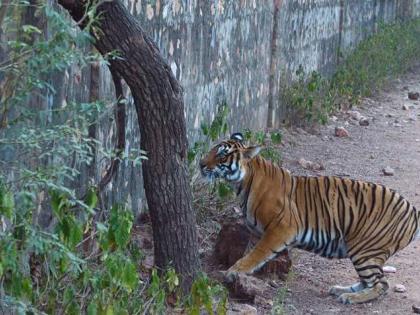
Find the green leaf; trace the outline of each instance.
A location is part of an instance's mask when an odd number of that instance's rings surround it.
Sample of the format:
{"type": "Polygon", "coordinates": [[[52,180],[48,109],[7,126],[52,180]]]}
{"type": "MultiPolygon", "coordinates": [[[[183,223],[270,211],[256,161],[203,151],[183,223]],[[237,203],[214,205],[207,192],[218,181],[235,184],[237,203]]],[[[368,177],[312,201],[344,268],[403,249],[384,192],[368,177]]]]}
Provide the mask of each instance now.
{"type": "Polygon", "coordinates": [[[90,302],[87,308],[87,314],[90,315],[97,315],[98,313],[98,308],[96,303],[94,302],[90,302]]]}
{"type": "Polygon", "coordinates": [[[220,182],[217,187],[218,190],[218,194],[221,199],[225,198],[233,194],[233,192],[232,188],[225,183],[224,182],[220,182]]]}
{"type": "Polygon", "coordinates": [[[13,215],[14,203],[14,199],[12,193],[6,190],[6,187],[2,184],[0,184],[0,215],[4,215],[7,219],[12,219],[13,215]]]}
{"type": "Polygon", "coordinates": [[[22,28],[23,32],[28,34],[35,33],[42,34],[42,31],[38,28],[32,25],[23,25],[22,28]]]}
{"type": "Polygon", "coordinates": [[[111,209],[111,213],[109,222],[110,226],[110,239],[115,241],[116,244],[120,249],[125,248],[129,241],[134,218],[132,211],[128,209],[122,205],[114,205],[111,209]]]}
{"type": "Polygon", "coordinates": [[[280,144],[282,140],[282,134],[279,132],[275,132],[271,133],[271,139],[274,144],[280,144]]]}
{"type": "Polygon", "coordinates": [[[21,286],[22,292],[25,297],[29,299],[31,299],[32,295],[32,283],[30,278],[24,278],[22,281],[21,286]]]}
{"type": "Polygon", "coordinates": [[[208,136],[209,132],[209,128],[207,124],[203,123],[202,123],[200,127],[201,127],[201,132],[202,130],[203,135],[208,136]]]}
{"type": "Polygon", "coordinates": [[[71,287],[67,287],[65,290],[63,296],[65,306],[66,305],[71,303],[74,297],[74,289],[71,287]]]}
{"type": "Polygon", "coordinates": [[[128,261],[124,267],[121,279],[124,286],[129,292],[132,292],[137,286],[139,282],[139,278],[134,264],[128,261]]]}
{"type": "Polygon", "coordinates": [[[97,204],[98,200],[96,192],[94,188],[92,186],[88,191],[87,193],[85,202],[87,206],[91,209],[95,208],[95,207],[97,204]]]}

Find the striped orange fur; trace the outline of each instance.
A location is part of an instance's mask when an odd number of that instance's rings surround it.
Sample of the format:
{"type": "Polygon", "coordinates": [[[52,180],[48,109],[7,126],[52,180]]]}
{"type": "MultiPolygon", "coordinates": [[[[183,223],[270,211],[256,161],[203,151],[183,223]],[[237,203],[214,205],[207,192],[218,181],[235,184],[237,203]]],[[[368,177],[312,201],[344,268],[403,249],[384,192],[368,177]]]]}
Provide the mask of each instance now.
{"type": "Polygon", "coordinates": [[[252,231],[260,235],[260,239],[252,251],[235,263],[227,272],[227,278],[231,279],[239,273],[251,273],[285,249],[296,247],[311,251],[329,258],[350,258],[359,276],[359,282],[348,287],[335,286],[330,289],[330,293],[344,303],[363,303],[374,299],[385,293],[389,286],[384,276],[382,268],[389,257],[409,244],[419,233],[420,212],[398,193],[384,186],[368,182],[329,176],[312,177],[294,176],[288,171],[259,156],[259,147],[248,147],[244,145],[242,134],[236,133],[229,139],[218,144],[200,161],[201,174],[210,179],[223,178],[232,184],[236,189],[247,224],[252,231]]]}

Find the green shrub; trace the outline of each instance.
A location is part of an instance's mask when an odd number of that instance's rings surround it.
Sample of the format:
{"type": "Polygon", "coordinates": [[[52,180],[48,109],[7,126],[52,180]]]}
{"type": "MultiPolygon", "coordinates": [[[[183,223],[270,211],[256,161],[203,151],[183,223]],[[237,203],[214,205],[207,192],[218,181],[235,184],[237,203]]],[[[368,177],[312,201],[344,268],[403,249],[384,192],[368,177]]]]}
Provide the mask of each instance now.
{"type": "Polygon", "coordinates": [[[330,113],[336,109],[338,105],[352,106],[358,104],[362,97],[370,96],[387,82],[391,78],[406,71],[417,61],[420,54],[420,19],[416,19],[406,22],[398,22],[386,25],[381,23],[378,31],[359,43],[355,49],[345,56],[343,61],[339,66],[335,74],[330,78],[325,78],[315,71],[309,74],[304,73],[301,65],[296,72],[297,81],[289,85],[281,87],[281,103],[286,105],[290,111],[289,115],[292,121],[303,121],[307,123],[325,123],[330,113]]]}

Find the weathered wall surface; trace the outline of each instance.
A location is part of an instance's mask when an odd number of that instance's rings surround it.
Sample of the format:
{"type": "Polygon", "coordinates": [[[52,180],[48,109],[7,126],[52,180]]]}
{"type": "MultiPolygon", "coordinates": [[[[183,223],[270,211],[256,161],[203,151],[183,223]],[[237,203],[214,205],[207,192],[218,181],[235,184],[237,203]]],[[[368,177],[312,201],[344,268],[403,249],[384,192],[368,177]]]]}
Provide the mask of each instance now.
{"type": "MultiPolygon", "coordinates": [[[[306,72],[316,70],[326,75],[333,73],[339,61],[340,52],[346,53],[366,37],[376,30],[380,21],[391,22],[399,18],[420,17],[420,0],[195,0],[124,0],[127,6],[158,45],[184,89],[185,112],[190,144],[198,138],[201,123],[209,123],[216,113],[218,105],[225,103],[230,107],[229,125],[232,132],[246,128],[261,129],[266,128],[268,113],[273,117],[270,121],[274,127],[279,125],[284,117],[286,105],[279,102],[279,89],[302,64],[306,72]]],[[[141,169],[130,162],[124,162],[105,193],[105,205],[109,207],[113,202],[128,200],[134,211],[144,207],[143,199],[141,169]]],[[[55,74],[53,78],[58,94],[50,96],[49,102],[58,107],[64,98],[85,101],[89,100],[90,78],[89,68],[81,71],[75,68],[64,74],[55,74]]],[[[136,114],[132,106],[128,105],[126,152],[139,148],[139,135],[136,114]]],[[[109,115],[99,122],[95,136],[109,149],[113,148],[115,129],[109,115]]],[[[100,72],[100,98],[111,103],[114,98],[112,82],[107,69],[103,67],[100,72]]],[[[108,165],[102,156],[98,155],[94,177],[98,180],[108,165]]],[[[83,173],[79,187],[84,187],[89,178],[83,173]]]]}
{"type": "MultiPolygon", "coordinates": [[[[214,0],[210,1],[196,0],[166,0],[144,1],[126,1],[127,6],[158,45],[184,89],[185,112],[190,143],[196,141],[201,123],[211,121],[221,103],[227,102],[231,112],[229,120],[231,131],[246,129],[265,129],[267,122],[268,104],[271,97],[273,109],[273,127],[279,125],[284,117],[286,105],[279,102],[279,88],[285,79],[295,72],[301,64],[306,72],[316,70],[326,75],[333,73],[339,61],[339,51],[346,52],[377,29],[379,22],[391,22],[397,19],[420,15],[420,0],[284,0],[241,0],[235,1],[214,0]],[[270,68],[273,74],[273,83],[270,88],[270,68]]],[[[120,170],[116,178],[109,188],[107,196],[109,203],[127,197],[136,209],[142,206],[141,170],[126,162],[120,170]]],[[[127,150],[138,147],[139,137],[135,112],[131,110],[127,120],[127,150]]],[[[103,69],[101,94],[112,98],[112,87],[107,70],[103,69]]],[[[102,125],[98,136],[111,147],[112,143],[108,136],[110,128],[102,125]]]]}
{"type": "Polygon", "coordinates": [[[419,0],[354,0],[350,1],[342,0],[300,0],[296,1],[290,0],[284,0],[281,5],[278,17],[279,21],[277,31],[277,49],[275,53],[275,83],[272,92],[272,96],[275,101],[273,105],[273,126],[277,126],[282,122],[288,104],[282,104],[279,99],[279,88],[285,81],[290,79],[301,64],[306,74],[314,70],[328,76],[333,73],[340,61],[340,55],[348,53],[362,40],[376,31],[380,23],[390,23],[399,19],[406,19],[420,15],[420,9],[419,0]]]}

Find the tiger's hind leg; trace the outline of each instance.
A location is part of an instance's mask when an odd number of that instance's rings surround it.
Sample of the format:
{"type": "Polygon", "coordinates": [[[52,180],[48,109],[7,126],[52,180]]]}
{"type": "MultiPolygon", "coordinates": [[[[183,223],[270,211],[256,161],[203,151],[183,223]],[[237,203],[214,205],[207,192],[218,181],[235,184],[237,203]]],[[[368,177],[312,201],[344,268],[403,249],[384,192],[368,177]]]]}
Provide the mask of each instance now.
{"type": "Polygon", "coordinates": [[[339,301],[345,304],[351,304],[364,303],[375,299],[384,294],[388,290],[389,286],[388,282],[384,277],[382,267],[385,260],[380,258],[370,259],[365,261],[356,259],[352,259],[356,270],[358,272],[361,283],[362,289],[356,292],[343,292],[338,298],[339,301]],[[363,261],[362,263],[358,263],[359,261],[363,261]]]}

